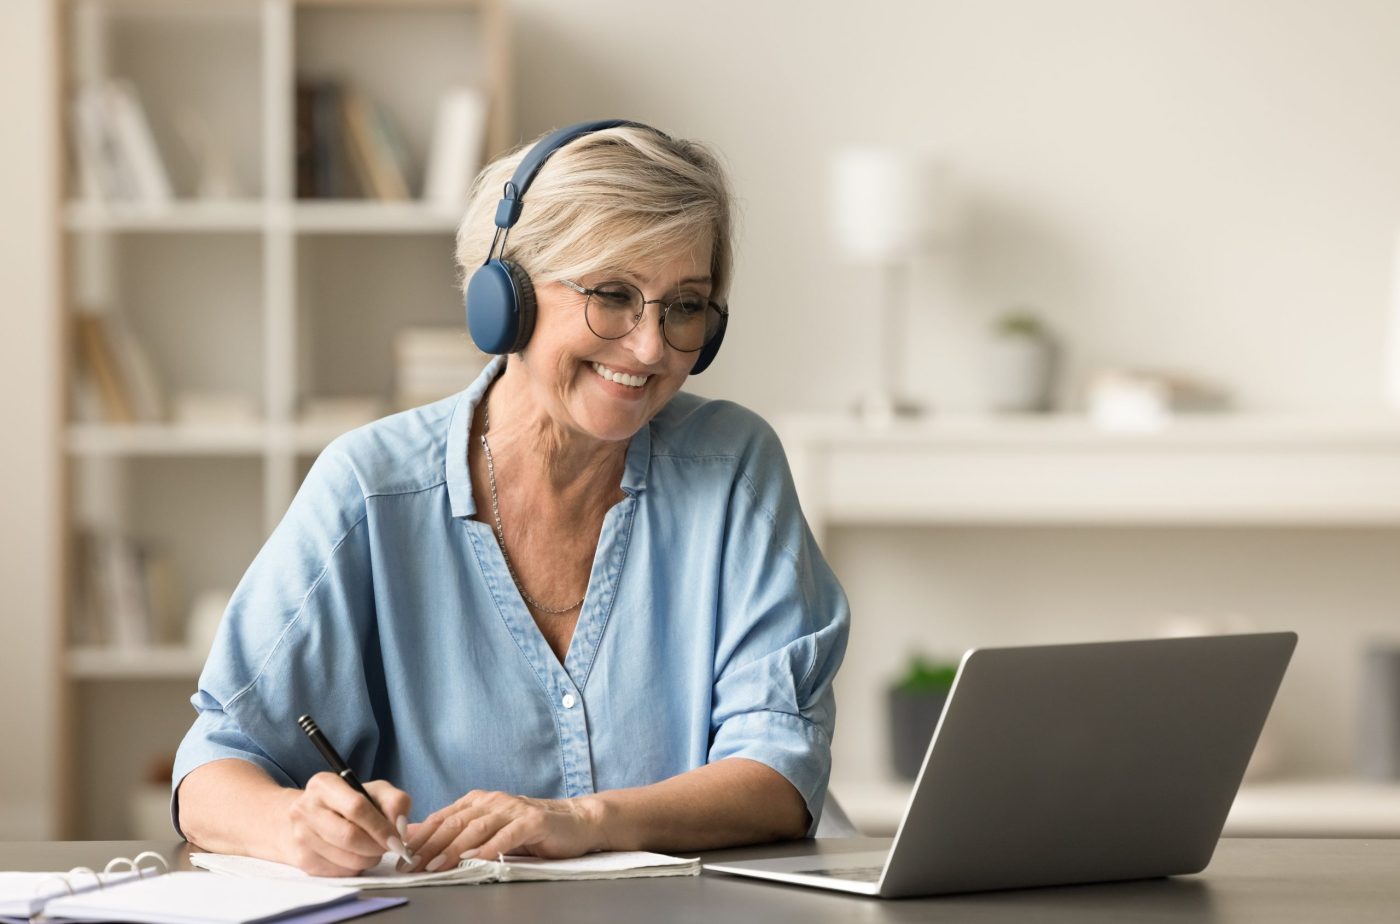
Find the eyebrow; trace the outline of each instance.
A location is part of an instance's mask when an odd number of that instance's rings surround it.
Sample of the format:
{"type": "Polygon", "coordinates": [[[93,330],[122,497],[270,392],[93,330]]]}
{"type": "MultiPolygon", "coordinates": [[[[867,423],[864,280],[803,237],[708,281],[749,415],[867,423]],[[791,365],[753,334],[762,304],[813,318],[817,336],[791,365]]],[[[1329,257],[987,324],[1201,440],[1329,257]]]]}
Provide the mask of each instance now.
{"type": "MultiPolygon", "coordinates": [[[[693,276],[682,279],[677,282],[677,287],[683,286],[689,284],[712,284],[712,276],[706,275],[704,276],[693,276]]],[[[634,282],[642,282],[641,277],[631,271],[623,270],[606,271],[606,270],[602,273],[614,272],[619,276],[634,282]]]]}

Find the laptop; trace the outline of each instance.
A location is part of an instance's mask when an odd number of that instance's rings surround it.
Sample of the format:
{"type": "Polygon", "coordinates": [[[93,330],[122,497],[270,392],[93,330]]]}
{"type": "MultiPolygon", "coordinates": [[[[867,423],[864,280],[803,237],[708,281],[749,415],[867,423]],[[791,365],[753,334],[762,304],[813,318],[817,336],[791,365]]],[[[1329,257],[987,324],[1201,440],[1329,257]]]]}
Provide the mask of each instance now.
{"type": "Polygon", "coordinates": [[[1298,638],[1294,632],[969,650],[964,657],[889,850],[703,864],[706,870],[888,898],[1159,877],[1200,872],[1209,862],[1298,638]]]}

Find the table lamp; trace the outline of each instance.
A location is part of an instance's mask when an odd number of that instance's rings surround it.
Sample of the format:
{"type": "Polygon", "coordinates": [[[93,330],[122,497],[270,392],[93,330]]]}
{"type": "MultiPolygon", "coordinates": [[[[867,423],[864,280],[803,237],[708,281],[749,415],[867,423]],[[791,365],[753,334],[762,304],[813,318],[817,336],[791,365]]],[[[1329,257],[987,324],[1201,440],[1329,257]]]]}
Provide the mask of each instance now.
{"type": "Polygon", "coordinates": [[[857,403],[856,414],[870,423],[884,424],[923,413],[918,403],[904,394],[903,346],[906,339],[909,267],[916,256],[950,233],[952,227],[946,178],[936,165],[912,152],[895,148],[852,148],[839,151],[832,157],[830,175],[830,217],[834,239],[843,261],[874,277],[871,300],[877,316],[880,370],[857,403]]]}

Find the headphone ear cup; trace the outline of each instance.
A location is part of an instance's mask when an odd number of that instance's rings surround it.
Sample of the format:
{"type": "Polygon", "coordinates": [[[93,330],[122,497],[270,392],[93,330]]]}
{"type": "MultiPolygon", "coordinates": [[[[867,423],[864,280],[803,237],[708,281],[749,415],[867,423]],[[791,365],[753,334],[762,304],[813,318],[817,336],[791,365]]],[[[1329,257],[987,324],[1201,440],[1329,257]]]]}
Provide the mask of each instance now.
{"type": "Polygon", "coordinates": [[[507,268],[513,283],[517,308],[517,334],[509,352],[518,352],[525,347],[532,335],[537,314],[535,289],[528,272],[513,261],[503,259],[499,261],[507,268]]]}
{"type": "Polygon", "coordinates": [[[724,315],[721,319],[719,328],[714,338],[701,350],[698,358],[690,373],[692,375],[698,374],[704,371],[716,357],[722,343],[727,328],[728,316],[724,315]]]}
{"type": "Polygon", "coordinates": [[[468,327],[474,343],[484,353],[499,355],[517,352],[525,345],[533,331],[535,316],[535,292],[529,275],[515,263],[505,260],[490,260],[476,270],[469,281],[465,302],[468,327]]]}

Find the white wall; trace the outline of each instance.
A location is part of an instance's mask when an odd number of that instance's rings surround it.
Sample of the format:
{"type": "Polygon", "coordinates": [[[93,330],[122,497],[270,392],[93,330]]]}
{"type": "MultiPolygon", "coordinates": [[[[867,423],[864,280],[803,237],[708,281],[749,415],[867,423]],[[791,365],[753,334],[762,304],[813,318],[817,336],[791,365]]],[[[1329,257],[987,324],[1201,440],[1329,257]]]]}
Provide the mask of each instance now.
{"type": "Polygon", "coordinates": [[[629,0],[515,0],[521,130],[527,135],[577,118],[625,115],[711,142],[728,157],[745,209],[745,235],[725,356],[703,384],[766,411],[837,408],[858,392],[876,350],[869,310],[833,258],[824,233],[824,159],[839,144],[881,142],[942,149],[971,199],[970,239],[940,324],[918,345],[916,385],[945,407],[972,406],[979,399],[963,341],[991,313],[1022,300],[1043,309],[1068,340],[1072,379],[1104,360],[1172,367],[1222,381],[1247,408],[1334,411],[1378,406],[1383,315],[1400,209],[1400,5],[1388,0],[978,0],[650,3],[644,17],[629,0]]]}
{"type": "Polygon", "coordinates": [[[57,767],[52,730],[57,718],[55,633],[57,525],[53,515],[59,491],[57,464],[57,332],[48,314],[55,292],[54,253],[50,216],[55,194],[51,79],[53,46],[48,3],[43,0],[10,0],[0,14],[0,125],[5,126],[0,147],[0,311],[6,329],[0,339],[0,569],[0,839],[44,837],[52,832],[53,777],[57,767]]]}

